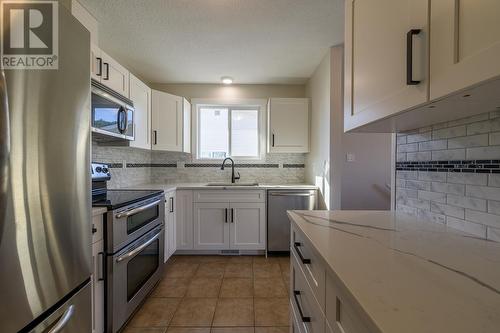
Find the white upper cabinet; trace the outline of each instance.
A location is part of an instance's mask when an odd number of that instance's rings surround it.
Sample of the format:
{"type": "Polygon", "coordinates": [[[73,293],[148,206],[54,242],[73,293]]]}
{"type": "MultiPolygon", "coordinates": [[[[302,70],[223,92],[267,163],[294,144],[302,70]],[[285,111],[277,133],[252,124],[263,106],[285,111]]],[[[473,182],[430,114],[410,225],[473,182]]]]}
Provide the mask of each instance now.
{"type": "Polygon", "coordinates": [[[305,98],[270,98],[268,106],[268,152],[273,153],[302,153],[309,152],[309,99],[305,98]]]}
{"type": "Polygon", "coordinates": [[[108,55],[103,51],[101,51],[102,63],[102,68],[101,83],[102,83],[117,92],[126,97],[129,97],[129,71],[108,55]]]}
{"type": "Polygon", "coordinates": [[[101,52],[100,48],[96,45],[95,44],[91,44],[90,66],[91,70],[91,78],[97,81],[101,82],[102,72],[102,61],[101,52]]]}
{"type": "Polygon", "coordinates": [[[346,4],[345,59],[345,90],[344,113],[345,130],[349,130],[426,102],[428,98],[428,84],[427,65],[428,53],[427,47],[429,30],[427,20],[428,2],[420,0],[347,0],[346,4]],[[412,52],[406,53],[410,47],[412,52]]]}
{"type": "Polygon", "coordinates": [[[440,0],[431,2],[431,51],[430,55],[431,73],[431,81],[430,98],[435,99],[500,75],[500,1],[496,0],[440,0]]]}
{"type": "Polygon", "coordinates": [[[190,152],[190,139],[185,139],[186,136],[190,137],[190,104],[184,98],[156,90],[152,90],[152,130],[153,136],[152,149],[157,150],[186,152],[190,152]]]}
{"type": "Polygon", "coordinates": [[[129,85],[130,93],[130,99],[133,101],[135,110],[134,117],[134,127],[135,140],[130,142],[130,146],[133,147],[145,149],[151,149],[151,90],[148,86],[130,73],[130,81],[129,85]]]}

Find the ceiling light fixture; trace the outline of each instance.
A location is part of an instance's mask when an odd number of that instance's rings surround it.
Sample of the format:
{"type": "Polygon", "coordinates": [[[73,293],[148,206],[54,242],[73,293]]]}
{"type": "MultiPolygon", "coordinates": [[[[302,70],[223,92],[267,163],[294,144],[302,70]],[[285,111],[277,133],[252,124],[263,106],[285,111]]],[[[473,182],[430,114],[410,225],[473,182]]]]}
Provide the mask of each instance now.
{"type": "Polygon", "coordinates": [[[233,83],[233,79],[231,77],[223,76],[225,77],[221,77],[221,80],[223,84],[229,85],[233,83]]]}

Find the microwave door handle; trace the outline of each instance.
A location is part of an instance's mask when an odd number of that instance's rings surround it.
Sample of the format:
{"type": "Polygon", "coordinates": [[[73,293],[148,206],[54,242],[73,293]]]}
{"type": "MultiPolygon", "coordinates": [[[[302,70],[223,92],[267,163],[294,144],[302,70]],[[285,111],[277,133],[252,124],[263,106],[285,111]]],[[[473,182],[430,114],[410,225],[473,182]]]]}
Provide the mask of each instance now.
{"type": "Polygon", "coordinates": [[[116,218],[118,219],[124,217],[128,217],[132,215],[136,214],[152,207],[161,203],[163,201],[161,200],[157,200],[146,205],[123,212],[116,214],[116,218]]]}
{"type": "Polygon", "coordinates": [[[124,118],[124,122],[123,133],[125,134],[128,130],[128,110],[124,108],[123,109],[124,118]]]}
{"type": "Polygon", "coordinates": [[[144,243],[138,247],[127,253],[117,258],[116,261],[118,263],[126,259],[133,257],[144,249],[148,246],[154,241],[159,238],[161,231],[160,229],[156,234],[144,243]]]}

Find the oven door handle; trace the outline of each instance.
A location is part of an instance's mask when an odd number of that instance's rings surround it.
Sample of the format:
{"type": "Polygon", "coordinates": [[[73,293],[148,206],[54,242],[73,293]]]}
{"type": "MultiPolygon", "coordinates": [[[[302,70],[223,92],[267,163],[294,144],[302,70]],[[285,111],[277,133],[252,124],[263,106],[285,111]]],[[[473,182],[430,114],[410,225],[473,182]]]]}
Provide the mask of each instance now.
{"type": "Polygon", "coordinates": [[[161,198],[160,200],[155,201],[143,206],[128,210],[127,211],[116,214],[116,218],[128,217],[135,214],[139,213],[154,206],[158,205],[162,202],[161,198]]]}
{"type": "Polygon", "coordinates": [[[126,259],[133,257],[144,249],[148,246],[154,241],[159,238],[160,235],[162,230],[159,230],[157,233],[144,243],[140,245],[140,246],[125,254],[117,258],[116,261],[118,263],[126,259]]]}

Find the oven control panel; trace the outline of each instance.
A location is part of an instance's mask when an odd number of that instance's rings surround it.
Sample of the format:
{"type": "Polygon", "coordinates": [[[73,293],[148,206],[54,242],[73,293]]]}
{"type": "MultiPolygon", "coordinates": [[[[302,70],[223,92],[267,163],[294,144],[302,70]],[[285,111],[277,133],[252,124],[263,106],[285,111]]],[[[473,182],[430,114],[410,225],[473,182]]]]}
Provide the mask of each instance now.
{"type": "Polygon", "coordinates": [[[95,181],[111,180],[111,175],[109,170],[109,166],[106,164],[96,163],[92,163],[91,166],[91,170],[92,180],[95,181]]]}

